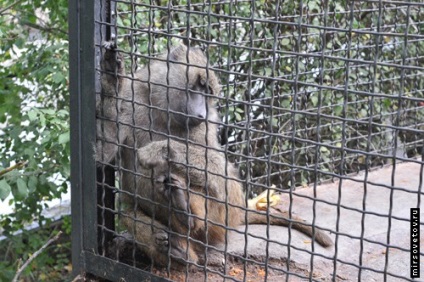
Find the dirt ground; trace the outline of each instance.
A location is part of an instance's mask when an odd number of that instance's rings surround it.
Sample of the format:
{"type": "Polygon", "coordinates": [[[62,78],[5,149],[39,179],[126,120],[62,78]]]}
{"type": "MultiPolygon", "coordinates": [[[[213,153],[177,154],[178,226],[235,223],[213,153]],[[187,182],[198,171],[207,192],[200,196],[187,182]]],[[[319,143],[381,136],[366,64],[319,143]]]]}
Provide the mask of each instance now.
{"type": "MultiPolygon", "coordinates": [[[[156,269],[153,273],[159,276],[165,277],[173,281],[206,281],[210,282],[227,281],[245,281],[249,282],[264,281],[266,276],[266,281],[276,282],[285,281],[287,277],[286,273],[275,268],[287,269],[287,262],[283,259],[276,259],[270,258],[268,261],[268,267],[258,264],[258,261],[249,263],[243,263],[232,259],[228,262],[225,271],[223,266],[219,268],[215,267],[210,267],[205,270],[197,269],[199,270],[177,271],[174,270],[169,273],[163,269],[162,270],[156,269]]],[[[292,272],[298,273],[301,277],[290,276],[290,281],[304,281],[304,277],[308,277],[308,273],[303,270],[297,268],[294,263],[291,263],[290,270],[292,272]]],[[[261,264],[265,264],[263,258],[261,264]]],[[[316,279],[320,277],[312,277],[316,279]]],[[[327,280],[319,280],[323,282],[327,280]]]]}

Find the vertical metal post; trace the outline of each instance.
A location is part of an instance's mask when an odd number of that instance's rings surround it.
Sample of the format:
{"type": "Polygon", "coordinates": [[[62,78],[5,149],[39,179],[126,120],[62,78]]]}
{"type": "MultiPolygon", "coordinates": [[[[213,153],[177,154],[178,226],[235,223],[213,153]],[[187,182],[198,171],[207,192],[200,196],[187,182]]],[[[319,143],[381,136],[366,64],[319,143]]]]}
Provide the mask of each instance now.
{"type": "Polygon", "coordinates": [[[95,82],[94,9],[94,1],[75,0],[69,2],[69,37],[70,71],[70,108],[71,130],[71,197],[72,219],[72,259],[74,276],[85,270],[85,261],[84,250],[97,250],[96,231],[96,208],[93,204],[96,198],[95,181],[95,163],[93,159],[93,145],[96,139],[95,102],[95,82]]]}

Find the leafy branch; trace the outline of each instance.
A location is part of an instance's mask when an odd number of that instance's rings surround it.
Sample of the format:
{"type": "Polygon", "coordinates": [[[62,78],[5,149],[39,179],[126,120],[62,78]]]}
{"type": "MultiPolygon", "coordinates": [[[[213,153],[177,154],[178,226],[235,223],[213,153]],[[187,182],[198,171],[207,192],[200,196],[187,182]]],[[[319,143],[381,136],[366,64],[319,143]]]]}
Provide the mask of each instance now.
{"type": "Polygon", "coordinates": [[[12,282],[17,282],[19,277],[27,266],[40,254],[52,243],[59,239],[62,233],[62,231],[59,231],[55,236],[47,241],[40,249],[33,253],[23,265],[19,267],[14,278],[13,278],[12,282]]]}
{"type": "Polygon", "coordinates": [[[16,169],[21,169],[27,165],[28,161],[19,161],[18,163],[0,171],[0,177],[1,177],[6,174],[16,169]]]}
{"type": "Polygon", "coordinates": [[[19,0],[17,1],[16,1],[8,6],[2,9],[0,9],[0,15],[1,15],[5,12],[18,4],[21,4],[19,3],[23,2],[23,0],[19,0]]]}

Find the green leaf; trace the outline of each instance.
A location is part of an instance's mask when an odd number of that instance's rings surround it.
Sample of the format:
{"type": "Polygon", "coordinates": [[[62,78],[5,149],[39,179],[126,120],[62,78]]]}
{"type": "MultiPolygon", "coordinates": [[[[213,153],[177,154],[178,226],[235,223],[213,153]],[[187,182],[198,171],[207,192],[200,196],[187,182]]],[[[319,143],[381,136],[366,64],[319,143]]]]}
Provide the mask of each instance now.
{"type": "Polygon", "coordinates": [[[45,114],[47,115],[54,116],[56,112],[55,111],[54,109],[42,109],[41,111],[45,114]]]}
{"type": "Polygon", "coordinates": [[[0,200],[2,201],[6,199],[9,195],[11,191],[11,188],[9,184],[7,183],[5,179],[1,179],[3,180],[0,180],[0,200]]]}
{"type": "Polygon", "coordinates": [[[24,151],[24,154],[29,157],[33,157],[35,153],[35,149],[34,151],[35,148],[31,147],[30,148],[26,148],[24,151]]]}
{"type": "Polygon", "coordinates": [[[286,99],[282,99],[281,103],[281,107],[284,108],[289,108],[291,103],[291,100],[288,98],[284,98],[286,99]]]}
{"type": "Polygon", "coordinates": [[[15,195],[19,198],[23,198],[27,197],[28,193],[28,188],[26,183],[22,178],[18,178],[17,181],[17,195],[15,195]]]}
{"type": "Polygon", "coordinates": [[[53,74],[52,79],[55,83],[60,83],[64,81],[65,80],[65,76],[59,72],[55,72],[57,73],[53,74]]]}
{"type": "Polygon", "coordinates": [[[342,106],[335,106],[334,108],[334,112],[333,112],[335,116],[341,116],[341,115],[343,108],[342,106]]]}
{"type": "Polygon", "coordinates": [[[70,138],[70,133],[68,130],[68,132],[60,134],[58,140],[59,144],[65,144],[69,142],[70,138]]]}
{"type": "Polygon", "coordinates": [[[32,110],[28,112],[28,117],[30,121],[33,121],[37,119],[37,112],[34,110],[32,110]]]}
{"type": "Polygon", "coordinates": [[[42,127],[46,126],[46,119],[44,115],[45,114],[40,114],[40,123],[42,127]]]}
{"type": "Polygon", "coordinates": [[[318,104],[318,97],[317,95],[313,95],[310,97],[311,103],[312,101],[313,106],[317,106],[318,104]]]}
{"type": "Polygon", "coordinates": [[[290,44],[290,39],[286,38],[283,38],[281,41],[281,45],[284,46],[286,46],[290,44]]]}
{"type": "Polygon", "coordinates": [[[32,175],[32,176],[29,177],[28,182],[28,189],[30,193],[34,192],[35,191],[37,187],[36,187],[38,182],[37,177],[36,177],[32,175]]]}

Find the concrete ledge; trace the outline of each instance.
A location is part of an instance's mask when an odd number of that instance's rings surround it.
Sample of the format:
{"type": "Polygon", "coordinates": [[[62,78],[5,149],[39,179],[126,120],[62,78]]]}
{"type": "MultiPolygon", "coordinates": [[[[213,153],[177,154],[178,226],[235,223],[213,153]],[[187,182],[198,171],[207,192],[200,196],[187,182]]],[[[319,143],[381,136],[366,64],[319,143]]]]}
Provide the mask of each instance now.
{"type": "MultiPolygon", "coordinates": [[[[248,226],[246,242],[245,237],[245,227],[240,227],[237,232],[231,232],[227,249],[234,256],[244,256],[246,244],[247,257],[260,260],[270,258],[274,261],[286,262],[275,267],[287,272],[287,261],[291,265],[290,271],[321,280],[332,280],[335,273],[337,279],[350,281],[361,279],[365,281],[395,281],[403,277],[409,279],[410,275],[410,208],[419,207],[419,194],[424,201],[423,185],[420,181],[421,164],[409,162],[383,168],[367,173],[363,172],[349,179],[309,188],[299,189],[293,193],[292,204],[293,213],[311,222],[315,210],[315,225],[332,231],[331,236],[336,245],[326,250],[316,243],[312,244],[310,238],[294,230],[290,232],[290,249],[288,245],[289,233],[288,228],[273,226],[268,227],[255,225],[248,226]],[[390,248],[385,247],[390,239],[390,248]],[[267,244],[266,238],[274,242],[267,244]],[[383,272],[387,269],[387,277],[383,272]],[[367,241],[361,242],[360,237],[367,241]],[[338,264],[333,264],[335,258],[338,264]]],[[[278,208],[288,210],[290,201],[289,195],[284,193],[282,203],[278,208]]],[[[421,254],[421,277],[424,278],[424,256],[421,254]]],[[[421,226],[424,225],[424,210],[421,209],[421,226]]],[[[424,244],[424,232],[421,231],[421,244],[424,244]]]]}

